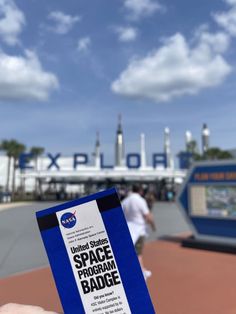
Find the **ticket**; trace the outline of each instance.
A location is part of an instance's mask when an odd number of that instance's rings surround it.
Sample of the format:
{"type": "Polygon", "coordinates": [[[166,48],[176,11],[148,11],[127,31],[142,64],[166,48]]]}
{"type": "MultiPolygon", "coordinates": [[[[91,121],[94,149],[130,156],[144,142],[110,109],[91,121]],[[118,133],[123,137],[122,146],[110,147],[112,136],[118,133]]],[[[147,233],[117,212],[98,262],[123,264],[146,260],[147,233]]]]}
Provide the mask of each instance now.
{"type": "Polygon", "coordinates": [[[65,314],[94,314],[150,314],[155,313],[137,257],[134,248],[119,199],[115,189],[111,189],[40,211],[36,213],[38,224],[56,284],[65,314]]]}

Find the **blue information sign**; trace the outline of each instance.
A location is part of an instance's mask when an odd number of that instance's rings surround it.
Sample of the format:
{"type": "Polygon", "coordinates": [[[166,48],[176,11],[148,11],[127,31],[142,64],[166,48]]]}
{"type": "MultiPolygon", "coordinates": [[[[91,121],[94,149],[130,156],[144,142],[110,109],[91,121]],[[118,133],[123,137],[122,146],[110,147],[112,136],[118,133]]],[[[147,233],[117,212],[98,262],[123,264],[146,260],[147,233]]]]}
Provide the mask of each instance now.
{"type": "Polygon", "coordinates": [[[179,205],[191,227],[196,238],[204,239],[217,242],[236,244],[236,163],[233,161],[215,161],[213,162],[200,162],[193,165],[189,172],[178,198],[179,205]]]}

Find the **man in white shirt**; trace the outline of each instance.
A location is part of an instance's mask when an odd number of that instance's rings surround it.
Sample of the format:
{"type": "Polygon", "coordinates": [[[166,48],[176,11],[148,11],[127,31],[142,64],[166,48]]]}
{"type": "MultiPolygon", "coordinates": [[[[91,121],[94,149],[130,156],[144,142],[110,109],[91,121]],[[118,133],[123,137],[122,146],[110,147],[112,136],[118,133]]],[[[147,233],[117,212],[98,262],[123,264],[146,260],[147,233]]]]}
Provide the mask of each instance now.
{"type": "Polygon", "coordinates": [[[152,274],[144,268],[142,255],[146,234],[147,236],[146,229],[146,225],[149,224],[154,231],[155,229],[155,225],[153,217],[148,207],[146,200],[142,197],[143,191],[140,186],[134,185],[132,189],[132,193],[123,200],[122,205],[131,235],[140,264],[144,274],[145,278],[149,277],[152,274]]]}

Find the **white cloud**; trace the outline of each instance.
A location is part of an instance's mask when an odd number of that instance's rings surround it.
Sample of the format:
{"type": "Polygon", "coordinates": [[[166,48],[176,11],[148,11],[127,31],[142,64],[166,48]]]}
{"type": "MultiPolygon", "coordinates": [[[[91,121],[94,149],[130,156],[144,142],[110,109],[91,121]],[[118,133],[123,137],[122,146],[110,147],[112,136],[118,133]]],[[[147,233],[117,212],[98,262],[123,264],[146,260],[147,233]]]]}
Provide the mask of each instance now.
{"type": "Polygon", "coordinates": [[[227,39],[222,33],[216,34],[203,33],[200,36],[197,43],[192,47],[188,44],[182,34],[178,33],[167,39],[162,47],[148,54],[145,58],[133,59],[117,80],[113,82],[111,88],[115,93],[134,98],[142,98],[152,100],[156,102],[163,102],[171,100],[176,97],[188,94],[196,94],[202,89],[216,86],[220,84],[231,71],[230,65],[225,61],[223,57],[219,52],[218,43],[223,41],[224,49],[226,49],[228,44],[227,39]]]}
{"type": "Polygon", "coordinates": [[[156,0],[124,0],[124,4],[125,8],[129,11],[129,17],[132,19],[138,19],[143,17],[152,15],[152,14],[158,10],[163,10],[163,6],[159,4],[160,3],[156,0]]]}
{"type": "Polygon", "coordinates": [[[118,27],[115,29],[118,34],[120,42],[128,42],[133,41],[137,38],[138,34],[138,32],[136,28],[128,26],[129,27],[118,27]]]}
{"type": "Polygon", "coordinates": [[[81,18],[78,16],[72,16],[64,13],[60,11],[54,11],[50,13],[48,17],[49,19],[55,22],[55,24],[52,30],[59,34],[65,34],[69,32],[71,30],[75,23],[79,22],[81,18]]]}
{"type": "Polygon", "coordinates": [[[52,90],[58,87],[58,82],[57,78],[54,74],[44,71],[37,56],[34,52],[30,51],[26,51],[24,56],[12,56],[8,55],[1,51],[0,52],[0,100],[14,100],[18,101],[27,100],[33,100],[42,101],[47,100],[49,95],[52,90]]]}
{"type": "Polygon", "coordinates": [[[231,36],[236,36],[236,0],[225,0],[226,4],[227,3],[232,6],[231,7],[228,11],[221,12],[213,14],[213,17],[218,24],[220,26],[226,30],[231,36]]]}
{"type": "Polygon", "coordinates": [[[78,40],[77,50],[80,52],[84,52],[88,51],[90,44],[91,46],[91,41],[90,37],[86,36],[87,37],[83,37],[78,40]]]}
{"type": "Polygon", "coordinates": [[[220,13],[216,13],[214,16],[215,19],[217,23],[227,31],[230,35],[235,36],[236,36],[236,8],[233,8],[227,12],[220,13]]]}
{"type": "Polygon", "coordinates": [[[198,47],[198,49],[205,47],[205,50],[211,49],[213,53],[223,53],[227,51],[230,45],[230,38],[227,34],[223,32],[211,33],[204,29],[198,33],[195,38],[195,41],[197,41],[198,47]]]}
{"type": "Polygon", "coordinates": [[[0,0],[0,36],[4,41],[6,43],[9,45],[14,45],[18,43],[18,37],[21,32],[23,27],[25,23],[25,18],[23,12],[19,10],[19,9],[12,0],[0,0]]]}
{"type": "Polygon", "coordinates": [[[225,2],[231,5],[236,5],[236,0],[225,0],[225,2]]]}

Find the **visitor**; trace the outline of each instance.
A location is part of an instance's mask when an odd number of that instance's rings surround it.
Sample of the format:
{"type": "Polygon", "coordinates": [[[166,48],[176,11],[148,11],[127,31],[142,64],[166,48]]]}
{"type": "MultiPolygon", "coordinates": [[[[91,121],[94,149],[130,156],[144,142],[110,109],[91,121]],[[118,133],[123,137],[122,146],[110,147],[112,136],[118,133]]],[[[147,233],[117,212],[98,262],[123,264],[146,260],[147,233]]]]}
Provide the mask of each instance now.
{"type": "Polygon", "coordinates": [[[146,201],[143,197],[143,189],[137,185],[132,186],[132,192],[122,201],[122,205],[131,235],[135,248],[145,279],[151,276],[151,272],[144,267],[143,258],[143,250],[144,246],[145,238],[147,234],[146,229],[147,224],[149,224],[154,232],[155,228],[155,224],[154,221],[153,216],[149,209],[146,201]]]}

